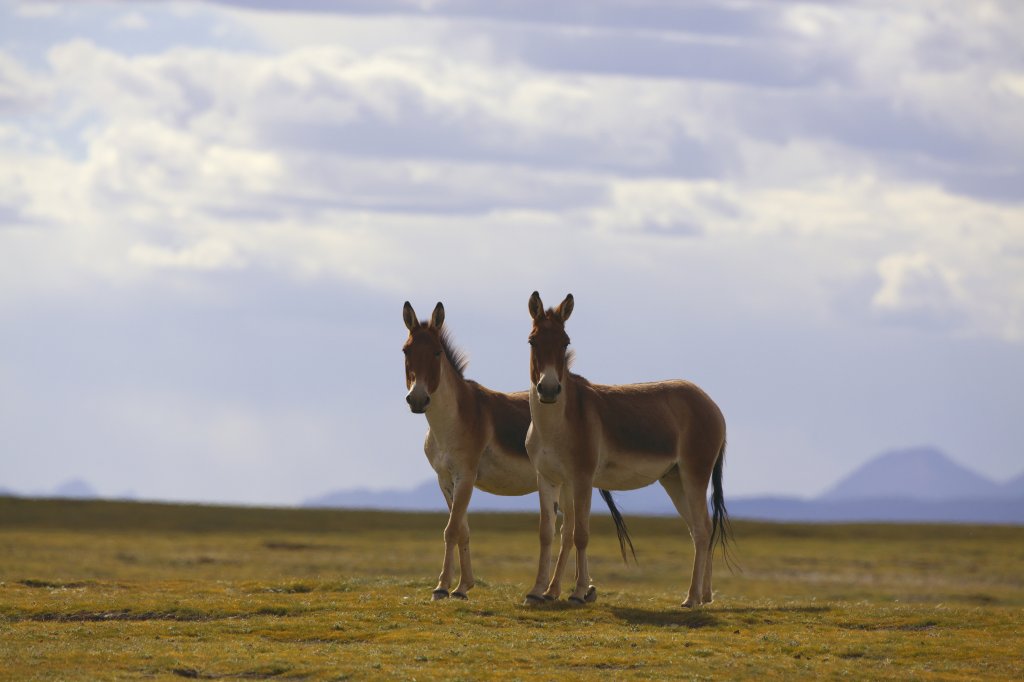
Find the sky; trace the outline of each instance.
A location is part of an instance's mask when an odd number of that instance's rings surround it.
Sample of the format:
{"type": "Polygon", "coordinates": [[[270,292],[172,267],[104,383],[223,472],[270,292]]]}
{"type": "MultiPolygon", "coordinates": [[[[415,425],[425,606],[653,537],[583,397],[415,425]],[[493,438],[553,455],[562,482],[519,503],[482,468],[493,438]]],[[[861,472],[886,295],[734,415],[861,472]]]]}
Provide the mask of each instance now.
{"type": "Polygon", "coordinates": [[[579,373],[598,384],[685,378],[699,383],[721,406],[729,427],[725,495],[817,495],[881,451],[930,444],[977,472],[1000,482],[1024,472],[1024,5],[1013,0],[878,2],[381,0],[343,3],[239,1],[215,3],[0,2],[0,490],[44,494],[71,478],[84,478],[103,496],[287,506],[341,488],[403,489],[434,477],[421,449],[427,423],[405,405],[402,305],[408,299],[423,318],[441,300],[455,341],[471,356],[467,376],[497,390],[525,390],[528,384],[528,298],[535,289],[552,306],[572,291],[576,307],[568,325],[579,373]]]}

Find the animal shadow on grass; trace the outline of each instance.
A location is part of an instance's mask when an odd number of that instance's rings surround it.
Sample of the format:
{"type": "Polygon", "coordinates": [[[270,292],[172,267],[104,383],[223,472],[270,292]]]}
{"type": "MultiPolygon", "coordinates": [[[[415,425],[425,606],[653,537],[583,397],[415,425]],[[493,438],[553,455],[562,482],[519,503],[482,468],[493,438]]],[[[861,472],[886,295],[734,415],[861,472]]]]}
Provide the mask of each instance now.
{"type": "Polygon", "coordinates": [[[680,627],[692,629],[712,627],[722,623],[716,614],[757,614],[765,616],[775,613],[820,613],[831,611],[829,606],[809,606],[751,607],[731,607],[696,610],[660,611],[637,608],[616,607],[611,609],[613,615],[631,624],[660,626],[665,627],[680,627]]]}
{"type": "Polygon", "coordinates": [[[639,608],[623,607],[613,607],[610,611],[615,616],[631,624],[667,627],[680,627],[692,629],[714,626],[719,624],[719,620],[711,612],[698,610],[688,611],[659,611],[639,608]]]}
{"type": "Polygon", "coordinates": [[[713,607],[713,610],[718,613],[735,614],[759,614],[782,613],[822,613],[831,611],[832,607],[824,605],[806,605],[804,606],[768,606],[746,607],[713,607]]]}

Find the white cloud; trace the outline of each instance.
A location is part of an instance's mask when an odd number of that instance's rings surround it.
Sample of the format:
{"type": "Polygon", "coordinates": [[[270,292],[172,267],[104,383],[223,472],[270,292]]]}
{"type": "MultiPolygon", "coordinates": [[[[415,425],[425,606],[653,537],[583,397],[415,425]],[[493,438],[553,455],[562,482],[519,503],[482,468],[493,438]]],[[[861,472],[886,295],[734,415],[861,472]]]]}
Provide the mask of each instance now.
{"type": "MultiPolygon", "coordinates": [[[[811,111],[835,115],[862,96],[881,97],[920,113],[954,96],[961,78],[990,70],[1003,93],[1014,91],[1011,74],[989,48],[980,66],[939,70],[922,57],[931,36],[947,36],[948,15],[932,21],[901,11],[888,26],[873,9],[784,7],[783,16],[810,54],[827,53],[848,67],[849,97],[828,86],[778,90],[684,79],[652,79],[540,70],[487,50],[448,49],[455,24],[430,19],[431,31],[411,41],[409,20],[224,12],[273,38],[275,19],[295,30],[279,54],[260,54],[186,48],[130,57],[79,39],[51,49],[52,78],[68,106],[50,117],[50,125],[85,141],[84,156],[25,153],[0,173],[14,181],[3,202],[18,214],[69,227],[96,246],[69,261],[127,281],[161,269],[266,267],[300,277],[339,276],[391,291],[437,275],[401,254],[474,250],[486,256],[496,233],[508,230],[577,248],[593,257],[604,248],[621,256],[631,272],[643,272],[675,249],[666,240],[702,241],[726,255],[716,260],[727,270],[732,256],[750,278],[775,266],[738,257],[745,244],[768,245],[790,272],[750,299],[758,306],[828,308],[828,286],[879,276],[883,283],[863,303],[889,315],[927,309],[957,329],[1017,339],[1024,292],[1005,284],[1013,265],[1003,253],[1016,243],[1021,210],[948,193],[926,180],[905,178],[875,147],[824,127],[807,134],[799,127],[811,111]],[[895,254],[921,254],[955,274],[955,305],[927,304],[911,297],[913,270],[885,260],[895,254]],[[309,44],[298,29],[320,21],[351,35],[369,30],[351,45],[309,44]],[[885,83],[883,71],[901,58],[909,60],[906,87],[885,83]],[[990,226],[964,248],[963,229],[990,226]],[[879,32],[879,48],[861,54],[871,32],[879,32]],[[841,41],[833,39],[843,19],[853,22],[841,41]],[[894,38],[898,29],[913,37],[908,47],[894,38]]],[[[509,263],[539,262],[526,238],[508,245],[509,263]]],[[[987,132],[1012,146],[1020,126],[1007,118],[987,132]]],[[[965,129],[981,109],[952,108],[953,129],[965,129]]],[[[494,267],[470,265],[468,271],[484,278],[494,267]]],[[[470,34],[486,36],[487,26],[473,23],[470,34]]],[[[17,75],[21,67],[10,59],[7,71],[17,75]]]]}
{"type": "MultiPolygon", "coordinates": [[[[835,60],[845,78],[840,91],[884,104],[886,117],[906,119],[906,127],[877,131],[884,136],[913,133],[915,125],[955,139],[971,140],[979,152],[981,139],[989,145],[985,153],[1024,153],[1024,111],[1015,95],[1008,98],[1004,89],[990,87],[1009,65],[1019,63],[1024,56],[1018,29],[1024,19],[1024,9],[1011,3],[976,3],[968,7],[955,1],[929,4],[928,12],[911,3],[897,7],[867,4],[809,7],[795,4],[782,7],[782,21],[791,23],[821,57],[835,60]],[[808,32],[808,21],[817,27],[808,32]]],[[[882,125],[884,119],[864,123],[882,125]]]]}
{"type": "Polygon", "coordinates": [[[149,22],[140,12],[130,12],[119,17],[112,23],[112,27],[117,30],[136,31],[143,30],[149,27],[149,22]]]}
{"type": "Polygon", "coordinates": [[[960,276],[955,270],[936,262],[926,253],[901,254],[885,256],[878,264],[878,272],[882,281],[881,286],[872,299],[872,307],[887,317],[918,323],[945,325],[955,322],[965,298],[960,285],[960,276]]]}
{"type": "Polygon", "coordinates": [[[37,107],[49,97],[50,93],[46,79],[32,73],[10,55],[0,50],[0,112],[9,113],[19,113],[37,107]]]}
{"type": "MultiPolygon", "coordinates": [[[[340,443],[360,452],[345,463],[404,457],[405,433],[382,444],[372,428],[391,426],[402,407],[398,350],[384,352],[402,300],[458,302],[460,332],[478,334],[468,349],[495,360],[475,377],[503,376],[509,389],[521,385],[525,295],[538,288],[548,299],[572,290],[590,312],[578,321],[583,360],[599,380],[657,378],[709,361],[747,414],[734,417],[738,458],[832,466],[822,452],[851,451],[907,432],[901,418],[885,434],[848,438],[846,410],[820,398],[822,390],[859,406],[909,353],[889,345],[897,337],[949,357],[954,344],[1015,350],[1024,337],[1024,210],[1018,185],[1023,123],[1018,16],[1009,4],[938,4],[904,6],[741,4],[714,11],[706,37],[664,5],[668,26],[653,26],[652,15],[599,7],[582,31],[529,5],[514,22],[500,16],[410,18],[396,10],[381,16],[261,11],[173,5],[169,14],[202,11],[195,21],[166,28],[148,6],[131,7],[161,39],[139,53],[137,36],[108,30],[125,9],[74,10],[90,22],[62,22],[54,43],[0,45],[0,106],[15,114],[0,125],[0,315],[23,336],[16,364],[1,365],[10,406],[35,389],[37,402],[10,419],[24,443],[57,460],[80,425],[108,460],[151,448],[152,433],[180,434],[157,448],[162,456],[191,451],[190,467],[210,466],[209,488],[193,494],[215,498],[239,464],[259,465],[244,485],[264,500],[297,500],[311,470],[324,470],[340,443]],[[67,388],[66,405],[103,405],[99,431],[90,418],[57,434],[48,428],[54,382],[67,388]],[[322,354],[267,384],[268,358],[305,358],[311,339],[322,340],[322,354]],[[308,410],[310,377],[320,377],[322,396],[347,395],[359,408],[308,410]],[[302,437],[308,464],[283,491],[279,453],[291,451],[302,437]],[[844,346],[863,394],[850,400],[834,345],[844,346]],[[796,388],[799,416],[770,414],[778,395],[796,388]],[[630,336],[656,351],[624,362],[620,345],[630,336]],[[370,348],[378,365],[361,376],[345,363],[370,348]],[[90,328],[97,336],[89,353],[62,338],[90,328]],[[164,343],[159,362],[145,354],[123,371],[125,351],[147,352],[164,343]],[[822,405],[817,436],[808,438],[807,409],[822,405]],[[857,360],[866,346],[880,348],[881,364],[857,360]],[[392,388],[380,381],[394,365],[394,412],[387,413],[392,388]],[[594,45],[635,46],[610,57],[594,45]],[[48,58],[45,67],[27,67],[30,52],[48,58]],[[58,334],[40,332],[36,320],[48,320],[58,334]],[[910,325],[910,334],[890,334],[891,324],[910,325]],[[338,338],[347,356],[333,364],[338,338]],[[694,59],[666,65],[664,55],[694,59]],[[237,351],[261,340],[246,359],[237,351]],[[623,325],[623,314],[647,323],[623,325]],[[986,192],[990,177],[1005,184],[986,192]]],[[[1004,419],[977,411],[960,426],[963,442],[975,442],[971,422],[1009,433],[1004,419]]],[[[188,490],[189,480],[178,476],[157,492],[188,490]]],[[[171,475],[158,460],[138,470],[171,475]]],[[[368,462],[357,483],[380,476],[368,462]]],[[[409,445],[419,459],[420,421],[409,445]]],[[[921,398],[910,391],[883,409],[921,398]]],[[[922,412],[915,435],[933,426],[922,412]]],[[[256,500],[237,486],[230,499],[256,500]]]]}
{"type": "Polygon", "coordinates": [[[997,74],[992,77],[990,81],[992,89],[998,93],[1003,93],[1012,95],[1018,98],[1024,98],[1024,72],[1015,72],[1005,71],[997,74]]]}
{"type": "Polygon", "coordinates": [[[179,268],[203,270],[236,269],[244,266],[244,260],[230,243],[214,239],[206,239],[191,247],[176,250],[147,244],[139,244],[132,247],[129,252],[130,260],[144,266],[170,268],[179,268]]]}
{"type": "Polygon", "coordinates": [[[54,3],[35,1],[18,3],[15,11],[18,16],[29,18],[50,18],[61,14],[62,8],[59,3],[54,3]]]}

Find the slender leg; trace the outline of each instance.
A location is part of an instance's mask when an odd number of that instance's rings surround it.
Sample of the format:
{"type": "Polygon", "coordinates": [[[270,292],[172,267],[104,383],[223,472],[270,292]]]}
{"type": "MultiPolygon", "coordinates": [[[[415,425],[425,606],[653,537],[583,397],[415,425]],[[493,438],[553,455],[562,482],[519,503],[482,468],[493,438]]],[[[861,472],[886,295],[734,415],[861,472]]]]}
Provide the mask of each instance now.
{"type": "Polygon", "coordinates": [[[712,576],[713,556],[714,554],[713,547],[709,547],[707,552],[705,570],[703,576],[702,592],[701,593],[702,603],[707,604],[712,603],[714,599],[712,587],[712,576]]]}
{"type": "MultiPolygon", "coordinates": [[[[465,516],[472,493],[474,477],[468,476],[463,476],[455,481],[450,510],[449,520],[444,531],[445,553],[443,565],[438,584],[434,591],[433,596],[435,600],[448,597],[454,571],[454,555],[456,546],[462,539],[463,527],[466,522],[465,516]]],[[[466,547],[465,562],[468,563],[468,532],[465,539],[466,547]]],[[[472,586],[471,583],[466,589],[472,586]]]]}
{"type": "Polygon", "coordinates": [[[553,574],[551,581],[543,595],[545,599],[556,600],[561,596],[561,581],[571,551],[575,521],[574,507],[567,486],[562,486],[559,495],[559,503],[563,516],[561,532],[561,543],[553,574]]]}
{"type": "Polygon", "coordinates": [[[551,542],[554,536],[555,524],[555,500],[558,499],[560,486],[550,482],[538,473],[538,488],[540,503],[540,519],[539,524],[540,552],[537,577],[534,585],[527,595],[524,604],[538,604],[544,602],[544,591],[548,584],[550,571],[551,555],[551,542]]]}
{"type": "Polygon", "coordinates": [[[709,546],[711,527],[711,522],[707,507],[707,478],[695,476],[684,471],[681,476],[684,493],[684,505],[688,513],[687,517],[694,546],[694,561],[691,582],[686,599],[682,604],[685,608],[698,606],[704,601],[705,585],[705,574],[708,569],[710,551],[709,546]]]}
{"type": "MultiPolygon", "coordinates": [[[[446,573],[449,569],[448,564],[448,549],[446,544],[442,570],[439,578],[439,582],[432,595],[432,599],[436,601],[448,597],[448,585],[441,585],[446,573]]],[[[439,473],[438,478],[439,486],[445,498],[447,506],[449,510],[449,522],[451,518],[453,505],[454,483],[450,478],[442,477],[439,473]]]]}
{"type": "MultiPolygon", "coordinates": [[[[592,479],[577,478],[573,480],[571,493],[575,511],[573,541],[577,556],[575,588],[569,598],[571,602],[580,603],[592,601],[587,554],[587,548],[589,540],[589,526],[592,496],[593,492],[592,479]]],[[[596,596],[596,588],[592,591],[596,596]]]]}
{"type": "MultiPolygon", "coordinates": [[[[692,514],[688,506],[684,491],[681,474],[678,467],[674,467],[662,477],[659,481],[668,494],[674,506],[684,521],[692,539],[694,539],[692,514]]],[[[692,606],[693,604],[684,602],[683,606],[692,606]]],[[[688,595],[687,602],[691,601],[688,595]]]]}
{"type": "Polygon", "coordinates": [[[469,536],[470,538],[470,532],[468,520],[468,513],[463,515],[460,531],[460,535],[458,543],[460,562],[460,581],[454,592],[452,592],[452,597],[463,599],[467,598],[468,591],[474,587],[475,581],[471,564],[469,536]]]}

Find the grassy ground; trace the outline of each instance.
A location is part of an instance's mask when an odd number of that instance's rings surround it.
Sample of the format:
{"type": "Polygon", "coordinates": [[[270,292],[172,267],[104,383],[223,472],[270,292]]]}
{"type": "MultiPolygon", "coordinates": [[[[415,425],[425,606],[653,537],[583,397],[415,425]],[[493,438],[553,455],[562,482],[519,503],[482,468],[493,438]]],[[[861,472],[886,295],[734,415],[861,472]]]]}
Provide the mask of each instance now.
{"type": "Polygon", "coordinates": [[[539,609],[520,606],[534,575],[537,547],[535,515],[472,514],[474,566],[479,581],[469,601],[429,601],[441,560],[443,516],[431,514],[221,508],[121,503],[13,500],[0,498],[0,679],[530,679],[850,678],[867,679],[1023,679],[1024,669],[1024,528],[959,526],[734,524],[741,573],[716,568],[716,602],[698,612],[679,609],[689,577],[691,550],[680,519],[630,518],[641,566],[623,567],[609,518],[595,517],[591,542],[592,574],[601,591],[598,603],[575,609],[562,602],[539,609]]]}

